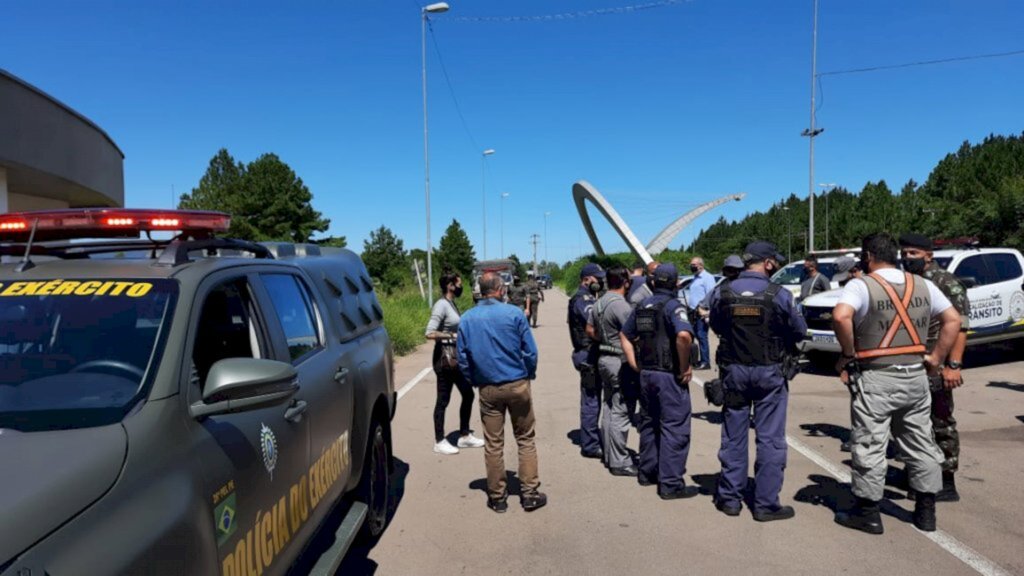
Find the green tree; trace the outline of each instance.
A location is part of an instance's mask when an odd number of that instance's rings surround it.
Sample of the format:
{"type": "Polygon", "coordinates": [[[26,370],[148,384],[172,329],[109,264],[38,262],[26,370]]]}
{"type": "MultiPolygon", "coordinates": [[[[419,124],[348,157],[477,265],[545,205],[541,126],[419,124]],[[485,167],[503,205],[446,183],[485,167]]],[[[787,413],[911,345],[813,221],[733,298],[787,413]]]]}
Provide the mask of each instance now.
{"type": "Polygon", "coordinates": [[[182,195],[179,208],[227,211],[233,218],[228,234],[234,237],[257,241],[281,241],[306,242],[317,232],[326,232],[330,222],[312,207],[312,194],[291,168],[274,154],[264,154],[246,166],[234,160],[226,149],[221,149],[213,158],[199,184],[191,193],[182,195]]]}
{"type": "Polygon", "coordinates": [[[462,277],[467,278],[471,277],[473,266],[476,260],[475,252],[466,233],[457,220],[453,219],[441,239],[436,254],[436,263],[439,267],[439,270],[450,269],[458,272],[462,277]]]}
{"type": "Polygon", "coordinates": [[[514,263],[516,276],[524,281],[527,279],[527,268],[514,253],[507,258],[514,263]]]}
{"type": "Polygon", "coordinates": [[[328,236],[323,238],[313,239],[312,242],[318,245],[327,247],[346,248],[347,246],[347,240],[346,236],[328,236]]]}
{"type": "Polygon", "coordinates": [[[369,238],[364,241],[364,248],[361,257],[371,277],[377,280],[386,293],[390,293],[405,284],[409,277],[406,254],[402,240],[395,235],[390,229],[382,225],[379,229],[371,232],[369,238]]]}
{"type": "Polygon", "coordinates": [[[226,149],[222,148],[212,158],[205,173],[201,178],[197,187],[192,189],[192,193],[187,193],[180,196],[178,207],[182,209],[194,209],[232,211],[241,193],[245,171],[245,166],[233,158],[226,149]]]}

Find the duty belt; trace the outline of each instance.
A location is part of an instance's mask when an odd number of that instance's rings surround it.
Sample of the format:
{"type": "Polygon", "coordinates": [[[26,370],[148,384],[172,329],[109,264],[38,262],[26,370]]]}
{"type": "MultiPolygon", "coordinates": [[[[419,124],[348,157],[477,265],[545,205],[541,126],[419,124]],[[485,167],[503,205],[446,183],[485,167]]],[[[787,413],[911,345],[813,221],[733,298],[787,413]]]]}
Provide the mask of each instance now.
{"type": "Polygon", "coordinates": [[[609,344],[601,343],[598,348],[600,354],[605,355],[611,355],[620,356],[624,355],[624,350],[620,347],[609,344]]]}

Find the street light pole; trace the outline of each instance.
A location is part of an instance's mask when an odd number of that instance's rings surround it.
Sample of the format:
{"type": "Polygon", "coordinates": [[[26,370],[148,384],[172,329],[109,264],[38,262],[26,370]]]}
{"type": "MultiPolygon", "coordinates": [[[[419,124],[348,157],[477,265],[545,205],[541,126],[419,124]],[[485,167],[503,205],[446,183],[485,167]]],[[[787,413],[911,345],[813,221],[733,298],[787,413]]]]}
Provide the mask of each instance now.
{"type": "Polygon", "coordinates": [[[433,304],[432,255],[432,249],[430,227],[430,183],[429,160],[428,114],[427,101],[426,37],[428,14],[445,12],[449,9],[449,5],[443,1],[426,6],[421,9],[421,59],[422,81],[423,113],[424,139],[425,203],[427,259],[427,281],[428,307],[432,308],[433,304]]]}
{"type": "Polygon", "coordinates": [[[826,238],[825,242],[826,242],[825,248],[827,251],[830,247],[829,224],[830,220],[829,211],[829,196],[831,192],[836,187],[836,183],[819,183],[818,186],[823,188],[825,193],[826,207],[826,225],[825,230],[826,238]]]}
{"type": "Polygon", "coordinates": [[[483,244],[483,259],[487,260],[487,224],[486,201],[486,157],[495,153],[495,149],[486,149],[482,151],[481,160],[482,188],[483,244]]]}
{"type": "Polygon", "coordinates": [[[504,220],[503,215],[504,199],[508,197],[510,193],[502,192],[500,196],[501,199],[500,204],[500,248],[501,254],[498,256],[501,258],[505,258],[506,256],[504,249],[504,220]]]}
{"type": "Polygon", "coordinates": [[[800,134],[809,138],[809,218],[808,241],[808,252],[814,250],[814,173],[814,138],[825,130],[815,127],[815,98],[816,64],[817,35],[818,21],[818,0],[814,0],[812,44],[812,65],[810,83],[810,127],[800,134]]]}

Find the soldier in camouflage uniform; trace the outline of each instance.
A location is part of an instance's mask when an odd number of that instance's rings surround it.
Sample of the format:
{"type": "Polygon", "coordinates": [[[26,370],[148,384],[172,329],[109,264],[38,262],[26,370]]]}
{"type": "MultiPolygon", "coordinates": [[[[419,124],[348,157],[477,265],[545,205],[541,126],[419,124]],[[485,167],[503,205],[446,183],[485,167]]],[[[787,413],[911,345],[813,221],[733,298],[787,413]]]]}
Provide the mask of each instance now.
{"type": "Polygon", "coordinates": [[[539,304],[544,301],[544,294],[536,279],[532,279],[526,284],[529,300],[529,308],[528,312],[530,324],[535,328],[537,328],[539,308],[539,304]]]}
{"type": "MultiPolygon", "coordinates": [[[[921,234],[905,234],[900,237],[903,267],[908,272],[920,275],[934,283],[950,301],[961,316],[961,330],[950,352],[944,367],[938,372],[929,376],[931,388],[931,415],[935,439],[945,457],[942,467],[943,487],[936,495],[936,501],[960,501],[953,476],[958,469],[959,451],[959,437],[953,412],[954,407],[952,390],[962,385],[961,367],[969,323],[969,301],[966,288],[955,276],[938,265],[933,258],[933,242],[921,234]]],[[[929,354],[937,339],[939,327],[933,319],[928,332],[928,348],[929,354]]]]}
{"type": "Polygon", "coordinates": [[[514,276],[512,285],[508,291],[508,297],[509,303],[519,308],[525,312],[523,313],[528,313],[530,304],[529,293],[526,286],[524,286],[518,276],[514,276]]]}

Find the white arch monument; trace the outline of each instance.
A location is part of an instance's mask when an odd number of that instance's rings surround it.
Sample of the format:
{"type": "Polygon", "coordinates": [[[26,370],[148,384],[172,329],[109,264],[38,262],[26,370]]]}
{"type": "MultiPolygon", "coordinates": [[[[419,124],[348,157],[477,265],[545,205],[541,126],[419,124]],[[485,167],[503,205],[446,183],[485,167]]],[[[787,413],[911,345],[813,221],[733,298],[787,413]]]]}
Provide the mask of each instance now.
{"type": "Polygon", "coordinates": [[[661,231],[647,246],[643,245],[614,208],[593,185],[586,181],[580,180],[574,184],[572,189],[574,201],[582,223],[598,255],[604,255],[604,251],[595,231],[586,206],[586,202],[592,203],[601,213],[626,244],[630,251],[646,264],[653,261],[652,255],[662,252],[675,237],[688,225],[699,216],[711,209],[729,201],[738,201],[745,197],[745,193],[729,195],[701,205],[678,218],[661,231]]]}

